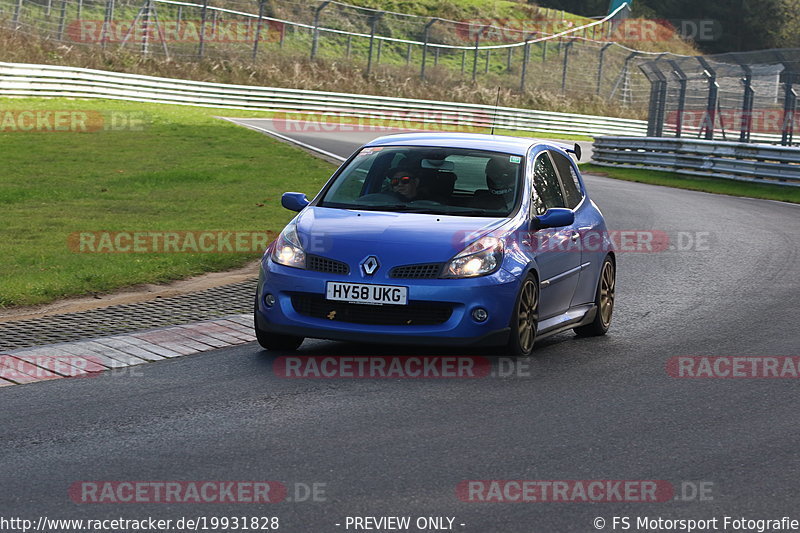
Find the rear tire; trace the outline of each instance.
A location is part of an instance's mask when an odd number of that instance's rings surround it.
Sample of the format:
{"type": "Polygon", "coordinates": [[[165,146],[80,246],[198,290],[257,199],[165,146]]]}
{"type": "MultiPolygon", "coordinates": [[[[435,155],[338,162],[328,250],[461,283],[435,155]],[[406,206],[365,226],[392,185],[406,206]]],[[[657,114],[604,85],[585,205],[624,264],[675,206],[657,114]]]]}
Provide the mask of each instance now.
{"type": "Polygon", "coordinates": [[[257,318],[258,308],[257,295],[254,310],[254,328],[257,340],[260,346],[266,350],[271,351],[296,351],[305,339],[303,337],[288,335],[277,334],[265,331],[259,328],[257,318]]]}
{"type": "Polygon", "coordinates": [[[517,357],[526,357],[532,354],[538,327],[539,282],[534,275],[529,274],[521,286],[514,308],[512,319],[510,336],[507,348],[509,355],[517,357]]]}
{"type": "Polygon", "coordinates": [[[578,337],[600,336],[605,335],[611,324],[611,322],[615,300],[615,265],[610,256],[606,256],[601,270],[601,274],[598,283],[595,300],[596,312],[594,320],[590,323],[573,329],[578,337]]]}

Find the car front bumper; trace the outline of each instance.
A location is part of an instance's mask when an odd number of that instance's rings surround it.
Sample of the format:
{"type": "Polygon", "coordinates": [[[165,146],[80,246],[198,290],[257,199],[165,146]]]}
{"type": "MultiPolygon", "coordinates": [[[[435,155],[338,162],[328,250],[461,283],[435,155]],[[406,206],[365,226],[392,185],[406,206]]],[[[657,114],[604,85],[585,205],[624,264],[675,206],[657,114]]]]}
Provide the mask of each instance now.
{"type": "Polygon", "coordinates": [[[315,338],[361,342],[403,344],[469,346],[493,346],[507,344],[510,329],[511,317],[519,286],[519,278],[501,269],[491,275],[466,279],[403,279],[381,278],[369,279],[297,269],[276,264],[268,257],[262,260],[256,303],[255,320],[261,331],[315,338]],[[357,323],[311,316],[298,312],[292,301],[292,295],[313,295],[320,297],[325,295],[327,281],[335,281],[407,286],[409,304],[446,304],[453,309],[448,319],[440,324],[416,325],[384,325],[357,323]],[[475,321],[471,312],[479,306],[488,312],[488,318],[482,322],[475,321]],[[268,307],[264,299],[268,293],[275,297],[275,303],[268,307]]]}

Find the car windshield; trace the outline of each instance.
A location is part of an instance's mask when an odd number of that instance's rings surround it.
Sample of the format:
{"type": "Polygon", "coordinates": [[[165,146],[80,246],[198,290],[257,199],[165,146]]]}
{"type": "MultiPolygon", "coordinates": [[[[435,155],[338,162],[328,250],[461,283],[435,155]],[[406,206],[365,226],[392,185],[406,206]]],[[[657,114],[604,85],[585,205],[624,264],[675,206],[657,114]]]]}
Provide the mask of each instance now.
{"type": "Polygon", "coordinates": [[[520,197],[523,157],[518,155],[460,148],[380,146],[362,148],[331,184],[318,205],[325,207],[366,210],[406,212],[472,216],[505,217],[515,211],[520,197]]]}

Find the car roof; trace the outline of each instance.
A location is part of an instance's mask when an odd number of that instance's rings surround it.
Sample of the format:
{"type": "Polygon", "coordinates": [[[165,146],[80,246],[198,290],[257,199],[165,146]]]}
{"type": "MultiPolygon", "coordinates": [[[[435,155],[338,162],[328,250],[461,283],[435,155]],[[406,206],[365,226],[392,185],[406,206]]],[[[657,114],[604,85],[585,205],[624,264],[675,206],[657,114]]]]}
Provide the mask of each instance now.
{"type": "Polygon", "coordinates": [[[405,133],[383,136],[369,142],[364,146],[416,146],[477,149],[525,156],[531,147],[538,144],[557,147],[563,149],[571,148],[571,146],[544,139],[518,137],[498,135],[446,132],[405,133]]]}

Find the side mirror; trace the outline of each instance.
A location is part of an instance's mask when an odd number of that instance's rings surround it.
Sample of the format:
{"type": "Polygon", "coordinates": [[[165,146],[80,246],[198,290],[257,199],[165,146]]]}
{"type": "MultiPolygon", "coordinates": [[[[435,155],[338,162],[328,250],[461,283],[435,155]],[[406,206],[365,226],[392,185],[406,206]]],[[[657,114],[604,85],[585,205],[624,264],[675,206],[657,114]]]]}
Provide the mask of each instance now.
{"type": "Polygon", "coordinates": [[[310,203],[305,194],[297,192],[287,192],[282,195],[281,201],[281,205],[285,208],[292,211],[299,212],[310,203]]]}
{"type": "Polygon", "coordinates": [[[562,208],[549,208],[544,214],[534,218],[531,224],[531,229],[535,230],[547,228],[562,227],[572,225],[574,222],[574,214],[570,209],[562,208]]]}
{"type": "Polygon", "coordinates": [[[579,144],[575,142],[574,148],[574,152],[578,161],[580,161],[580,160],[582,156],[582,150],[579,144]]]}

